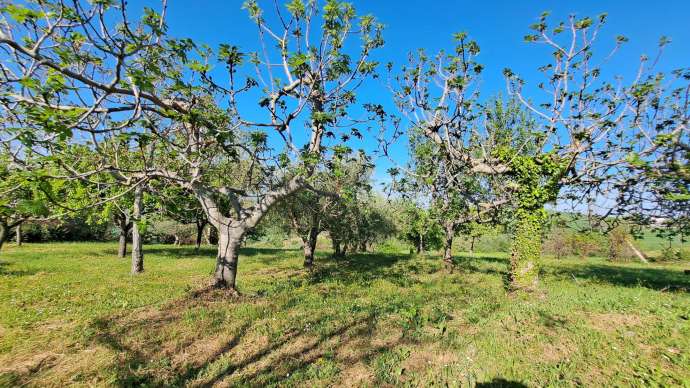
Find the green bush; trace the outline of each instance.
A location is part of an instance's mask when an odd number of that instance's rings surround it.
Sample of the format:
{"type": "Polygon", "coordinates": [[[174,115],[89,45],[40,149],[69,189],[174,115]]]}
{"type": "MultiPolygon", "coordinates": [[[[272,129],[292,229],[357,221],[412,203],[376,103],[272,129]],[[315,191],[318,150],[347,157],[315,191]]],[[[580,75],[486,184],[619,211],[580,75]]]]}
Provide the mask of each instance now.
{"type": "Polygon", "coordinates": [[[78,215],[73,217],[57,220],[26,222],[22,224],[22,239],[26,242],[50,242],[73,241],[102,241],[111,238],[111,234],[108,225],[91,225],[86,223],[86,218],[78,215]]]}
{"type": "Polygon", "coordinates": [[[581,258],[606,255],[608,248],[606,237],[599,233],[591,231],[587,232],[579,232],[566,228],[553,228],[546,237],[543,246],[543,253],[559,258],[570,257],[576,256],[581,258]]]}

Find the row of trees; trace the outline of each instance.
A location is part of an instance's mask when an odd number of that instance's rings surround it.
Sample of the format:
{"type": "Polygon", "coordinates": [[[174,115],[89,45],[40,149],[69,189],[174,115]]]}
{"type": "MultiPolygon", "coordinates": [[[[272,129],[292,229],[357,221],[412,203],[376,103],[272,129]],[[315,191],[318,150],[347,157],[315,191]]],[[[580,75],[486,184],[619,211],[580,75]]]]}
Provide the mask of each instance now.
{"type": "Polygon", "coordinates": [[[293,0],[264,9],[256,0],[243,4],[259,33],[256,52],[227,43],[216,48],[168,35],[163,0],[157,10],[146,8],[135,19],[124,1],[35,0],[19,4],[2,2],[0,83],[2,171],[0,214],[2,231],[25,220],[59,216],[72,212],[99,209],[93,221],[114,220],[121,230],[120,255],[124,255],[127,234],[132,234],[132,273],[143,271],[142,235],[146,227],[145,213],[157,210],[177,221],[196,224],[200,232],[209,223],[219,234],[214,286],[235,288],[240,243],[277,205],[305,243],[305,265],[311,266],[316,238],[322,230],[329,230],[336,254],[367,247],[390,226],[368,187],[372,162],[364,152],[353,152],[350,144],[378,125],[381,155],[396,159],[390,149],[400,139],[409,139],[410,163],[391,169],[393,188],[420,205],[404,211],[412,221],[406,235],[424,250],[426,230],[434,223],[443,231],[446,264],[452,265],[452,237],[473,225],[504,223],[512,230],[511,280],[514,288],[528,290],[538,287],[540,236],[548,203],[601,204],[601,220],[634,215],[641,221],[663,216],[675,230],[688,229],[689,173],[688,109],[690,70],[654,73],[655,62],[643,57],[636,76],[627,83],[620,78],[605,78],[604,65],[627,39],[618,36],[611,54],[597,55],[593,49],[607,15],[550,25],[544,13],[525,40],[551,48],[551,59],[538,69],[545,77],[533,85],[506,68],[509,99],[486,99],[480,92],[479,44],[464,33],[455,34],[453,50],[430,55],[420,50],[399,70],[387,65],[394,109],[356,96],[360,86],[379,77],[373,53],[384,44],[381,24],[372,15],[359,16],[349,2],[293,0]],[[545,94],[525,94],[528,87],[545,94]]]}

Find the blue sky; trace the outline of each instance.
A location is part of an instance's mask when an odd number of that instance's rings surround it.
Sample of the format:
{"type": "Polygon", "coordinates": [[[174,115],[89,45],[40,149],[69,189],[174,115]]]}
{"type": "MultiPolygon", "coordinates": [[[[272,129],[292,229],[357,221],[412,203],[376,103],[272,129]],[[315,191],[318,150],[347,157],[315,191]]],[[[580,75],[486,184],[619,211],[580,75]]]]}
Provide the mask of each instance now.
{"type": "MultiPolygon", "coordinates": [[[[482,78],[482,93],[486,97],[506,92],[501,70],[507,66],[534,84],[540,81],[535,69],[548,61],[548,51],[524,42],[522,37],[529,32],[528,26],[536,21],[542,11],[550,11],[553,22],[564,20],[572,13],[582,16],[595,16],[605,11],[610,16],[599,40],[598,53],[606,52],[612,47],[615,35],[626,35],[630,40],[609,65],[610,73],[629,77],[636,69],[640,54],[655,55],[658,40],[661,35],[669,36],[673,42],[665,51],[659,69],[666,70],[690,65],[690,0],[645,1],[639,0],[578,1],[496,0],[492,1],[438,0],[352,0],[359,14],[371,13],[386,25],[385,35],[386,45],[377,56],[384,61],[391,61],[399,65],[405,62],[407,52],[422,47],[431,53],[443,48],[452,48],[451,36],[453,32],[466,31],[480,44],[482,50],[478,60],[486,66],[482,78]]],[[[238,0],[170,1],[167,18],[171,35],[179,37],[188,37],[215,47],[221,43],[230,43],[248,51],[257,50],[256,27],[241,8],[242,1],[238,0]]],[[[360,102],[371,101],[391,107],[391,100],[382,82],[376,82],[359,91],[360,102]]],[[[380,159],[375,177],[381,181],[385,180],[385,170],[390,164],[380,159]]],[[[150,1],[130,1],[130,9],[154,4],[150,1]]],[[[397,150],[396,158],[400,163],[406,159],[403,143],[397,150]]],[[[370,138],[363,146],[369,150],[375,147],[370,138]]],[[[270,0],[261,2],[267,8],[273,4],[270,0]]]]}

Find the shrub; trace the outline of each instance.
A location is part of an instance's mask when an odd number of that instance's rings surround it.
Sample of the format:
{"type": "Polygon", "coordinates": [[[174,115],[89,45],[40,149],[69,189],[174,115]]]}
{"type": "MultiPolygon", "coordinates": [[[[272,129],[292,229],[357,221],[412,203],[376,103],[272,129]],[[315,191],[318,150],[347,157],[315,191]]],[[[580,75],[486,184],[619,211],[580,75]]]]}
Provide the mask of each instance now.
{"type": "Polygon", "coordinates": [[[628,260],[635,256],[629,245],[632,237],[626,228],[619,226],[609,232],[608,235],[609,250],[608,255],[609,260],[616,261],[628,260]]]}
{"type": "Polygon", "coordinates": [[[169,219],[153,219],[148,226],[146,236],[147,240],[165,243],[173,243],[178,242],[181,244],[193,244],[196,240],[196,226],[191,224],[185,225],[169,219]]]}
{"type": "Polygon", "coordinates": [[[678,249],[673,247],[667,247],[661,250],[661,255],[654,261],[673,261],[686,260],[690,259],[690,249],[686,248],[682,248],[678,249]]]}
{"type": "Polygon", "coordinates": [[[108,225],[95,225],[87,224],[85,217],[77,215],[72,217],[57,220],[26,222],[22,224],[22,237],[24,242],[48,242],[71,241],[100,241],[108,239],[111,234],[108,225]]]}
{"type": "Polygon", "coordinates": [[[565,228],[553,228],[547,236],[543,245],[543,253],[552,255],[559,259],[564,257],[577,256],[581,258],[595,256],[602,256],[606,254],[607,244],[604,236],[596,232],[578,232],[565,228]]]}

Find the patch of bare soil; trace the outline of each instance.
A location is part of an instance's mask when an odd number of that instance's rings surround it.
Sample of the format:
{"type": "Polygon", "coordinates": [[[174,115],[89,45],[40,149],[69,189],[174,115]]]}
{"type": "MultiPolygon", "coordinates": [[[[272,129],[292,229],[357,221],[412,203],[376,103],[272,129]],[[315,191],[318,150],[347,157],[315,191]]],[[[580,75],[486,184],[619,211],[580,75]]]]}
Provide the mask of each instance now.
{"type": "Polygon", "coordinates": [[[608,333],[623,329],[628,329],[642,325],[643,321],[639,316],[631,314],[613,313],[601,313],[597,314],[590,314],[587,320],[588,320],[589,325],[599,331],[608,333]]]}
{"type": "Polygon", "coordinates": [[[414,348],[411,350],[410,357],[403,362],[401,366],[406,372],[420,372],[430,368],[437,369],[453,364],[459,361],[457,354],[439,349],[436,346],[430,345],[419,348],[414,348]]]}
{"type": "Polygon", "coordinates": [[[357,362],[349,366],[342,370],[339,376],[340,380],[337,385],[340,387],[354,387],[367,386],[370,382],[374,380],[374,376],[371,370],[366,366],[364,362],[357,362]]]}
{"type": "Polygon", "coordinates": [[[557,337],[554,342],[547,342],[542,345],[539,360],[546,363],[553,363],[553,364],[569,360],[570,356],[577,351],[577,346],[570,340],[564,337],[557,337]]]}
{"type": "Polygon", "coordinates": [[[26,359],[17,360],[9,365],[0,366],[0,374],[12,374],[21,376],[34,374],[45,368],[49,368],[58,362],[62,355],[49,351],[32,355],[30,358],[26,359]]]}

